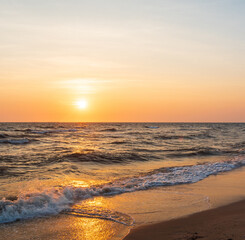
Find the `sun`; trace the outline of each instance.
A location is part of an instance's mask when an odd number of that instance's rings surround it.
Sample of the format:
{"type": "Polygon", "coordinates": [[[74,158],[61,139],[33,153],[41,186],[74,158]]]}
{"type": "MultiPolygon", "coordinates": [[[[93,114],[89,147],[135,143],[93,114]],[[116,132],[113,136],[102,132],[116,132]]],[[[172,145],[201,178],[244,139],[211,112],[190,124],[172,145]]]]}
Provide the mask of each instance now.
{"type": "Polygon", "coordinates": [[[77,100],[74,104],[77,108],[82,110],[87,108],[88,104],[88,102],[84,99],[80,100],[77,100]]]}

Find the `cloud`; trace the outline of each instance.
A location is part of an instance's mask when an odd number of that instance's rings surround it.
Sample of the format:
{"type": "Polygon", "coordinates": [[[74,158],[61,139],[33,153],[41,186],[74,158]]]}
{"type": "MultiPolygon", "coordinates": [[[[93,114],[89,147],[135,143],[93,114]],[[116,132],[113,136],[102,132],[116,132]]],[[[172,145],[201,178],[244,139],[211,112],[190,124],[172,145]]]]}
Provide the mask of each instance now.
{"type": "Polygon", "coordinates": [[[75,93],[85,95],[90,94],[94,94],[106,87],[106,84],[110,83],[112,81],[107,80],[89,79],[81,79],[77,78],[79,79],[75,79],[65,80],[59,81],[59,87],[71,90],[75,93]]]}

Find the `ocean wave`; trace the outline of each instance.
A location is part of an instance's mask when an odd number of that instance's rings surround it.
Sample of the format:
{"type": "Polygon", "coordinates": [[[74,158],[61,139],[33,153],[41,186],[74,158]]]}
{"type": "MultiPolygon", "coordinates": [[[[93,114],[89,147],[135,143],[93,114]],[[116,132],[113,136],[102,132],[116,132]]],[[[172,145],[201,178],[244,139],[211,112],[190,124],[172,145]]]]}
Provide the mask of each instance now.
{"type": "Polygon", "coordinates": [[[209,156],[228,155],[240,155],[244,153],[245,151],[244,149],[228,149],[210,148],[206,148],[202,147],[204,148],[192,148],[184,150],[175,150],[171,153],[167,153],[166,156],[171,157],[184,157],[201,156],[209,156]]]}
{"type": "Polygon", "coordinates": [[[68,154],[63,157],[63,159],[68,159],[72,161],[87,162],[94,162],[103,164],[118,163],[126,163],[130,161],[145,161],[156,158],[156,156],[151,156],[151,157],[138,154],[137,153],[129,152],[114,153],[95,151],[85,151],[83,152],[79,152],[68,154]]]}
{"type": "Polygon", "coordinates": [[[134,148],[133,150],[136,152],[161,153],[162,157],[167,157],[176,158],[198,156],[211,156],[220,155],[231,154],[229,155],[236,154],[240,154],[244,152],[245,152],[245,149],[234,149],[236,148],[230,149],[223,149],[208,147],[199,147],[185,148],[173,149],[169,149],[158,147],[159,148],[154,148],[150,147],[152,148],[134,148]]]}
{"type": "Polygon", "coordinates": [[[33,130],[29,131],[30,133],[39,134],[43,134],[56,133],[71,132],[76,132],[79,130],[75,129],[56,129],[54,130],[43,130],[45,131],[33,130]]]}
{"type": "Polygon", "coordinates": [[[128,132],[125,134],[130,135],[142,135],[146,134],[146,132],[140,131],[132,131],[128,132]]]}
{"type": "Polygon", "coordinates": [[[115,128],[108,128],[100,130],[102,132],[115,132],[119,130],[115,128]]]}
{"type": "Polygon", "coordinates": [[[98,186],[85,187],[83,188],[79,187],[67,186],[63,188],[55,189],[55,188],[44,191],[20,195],[16,200],[11,201],[3,198],[0,202],[0,223],[12,222],[18,220],[44,216],[57,214],[63,212],[71,212],[72,206],[80,201],[98,196],[110,196],[152,188],[163,186],[167,186],[194,183],[200,181],[211,175],[215,175],[219,173],[226,172],[245,165],[245,159],[236,159],[232,161],[217,162],[213,163],[195,165],[191,166],[173,167],[159,169],[149,173],[131,178],[124,179],[98,186]]]}
{"type": "Polygon", "coordinates": [[[133,150],[137,152],[143,152],[156,153],[160,153],[165,151],[161,149],[157,149],[149,148],[151,149],[143,148],[134,148],[133,150]]]}
{"type": "Polygon", "coordinates": [[[233,151],[226,152],[219,149],[213,148],[188,148],[190,149],[185,149],[171,150],[166,150],[166,152],[173,152],[171,153],[166,153],[166,156],[171,157],[184,157],[201,156],[206,156],[221,155],[227,153],[235,153],[237,152],[233,151]]]}
{"type": "MultiPolygon", "coordinates": [[[[159,147],[155,148],[149,148],[140,147],[132,149],[130,152],[108,152],[93,150],[78,152],[67,154],[63,156],[63,160],[67,160],[77,162],[94,162],[103,164],[120,163],[128,163],[136,161],[149,161],[163,159],[166,157],[169,158],[180,158],[200,156],[200,157],[204,156],[235,155],[241,154],[245,152],[245,149],[223,149],[208,147],[194,147],[190,148],[170,149],[163,148],[159,147]]],[[[127,144],[127,142],[121,141],[109,143],[115,145],[120,145],[127,144]]]]}
{"type": "Polygon", "coordinates": [[[118,145],[123,144],[128,144],[128,142],[124,141],[114,141],[109,144],[112,144],[118,145]]]}
{"type": "Polygon", "coordinates": [[[0,166],[0,176],[5,175],[8,169],[8,167],[6,166],[0,166]]]}
{"type": "Polygon", "coordinates": [[[238,149],[243,149],[245,146],[245,141],[241,141],[243,142],[240,142],[232,144],[232,147],[238,149]]]}
{"type": "Polygon", "coordinates": [[[30,140],[28,139],[0,139],[0,144],[9,144],[18,145],[30,143],[30,140]]]}
{"type": "Polygon", "coordinates": [[[10,135],[7,134],[0,134],[0,138],[6,138],[10,135]]]}
{"type": "Polygon", "coordinates": [[[208,133],[199,133],[197,134],[181,135],[159,135],[154,137],[154,139],[159,140],[181,140],[183,139],[190,140],[198,138],[213,138],[213,136],[208,133]]]}
{"type": "Polygon", "coordinates": [[[22,132],[33,134],[45,134],[54,133],[71,132],[75,132],[79,130],[75,128],[67,129],[47,129],[50,127],[46,127],[44,131],[42,127],[41,131],[40,129],[33,129],[29,128],[21,129],[16,129],[13,131],[22,132]]]}

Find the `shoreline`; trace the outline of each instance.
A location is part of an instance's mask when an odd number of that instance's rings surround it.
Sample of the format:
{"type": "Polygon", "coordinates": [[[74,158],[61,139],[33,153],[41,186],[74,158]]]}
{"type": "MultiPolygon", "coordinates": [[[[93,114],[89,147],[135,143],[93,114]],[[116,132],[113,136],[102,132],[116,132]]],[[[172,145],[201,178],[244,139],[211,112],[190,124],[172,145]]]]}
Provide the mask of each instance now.
{"type": "Polygon", "coordinates": [[[197,183],[158,188],[122,194],[111,197],[97,197],[83,201],[77,208],[95,207],[102,207],[127,214],[135,219],[136,225],[132,228],[126,226],[115,222],[95,218],[77,217],[70,215],[63,214],[42,218],[38,218],[22,221],[0,226],[0,239],[10,240],[14,239],[23,240],[32,240],[37,239],[41,240],[80,239],[86,240],[95,239],[135,240],[140,239],[145,240],[149,239],[154,240],[193,240],[197,239],[210,240],[245,240],[245,234],[244,228],[245,224],[245,166],[233,171],[211,176],[197,183]],[[210,232],[214,235],[209,236],[210,232]]]}
{"type": "Polygon", "coordinates": [[[95,239],[100,240],[111,239],[120,240],[124,239],[128,240],[132,239],[171,240],[193,240],[197,239],[210,240],[245,240],[245,230],[244,232],[245,220],[241,223],[240,219],[245,219],[245,166],[225,173],[210,176],[196,183],[162,187],[116,195],[111,197],[98,196],[94,198],[85,200],[75,206],[79,209],[85,209],[89,208],[110,210],[128,215],[135,220],[135,225],[131,227],[111,221],[95,218],[89,218],[64,214],[60,214],[48,217],[31,219],[26,221],[19,221],[6,225],[0,226],[0,239],[10,240],[14,239],[23,240],[57,240],[64,239],[68,240],[81,239],[86,240],[95,239]],[[211,212],[215,213],[202,217],[202,215],[211,212]],[[240,203],[240,207],[229,207],[240,203]],[[197,219],[191,220],[193,216],[197,216],[197,219]],[[215,235],[209,236],[210,232],[215,235]],[[217,213],[220,208],[221,212],[217,213]]]}
{"type": "Polygon", "coordinates": [[[215,208],[210,209],[183,217],[162,222],[153,224],[140,226],[135,228],[131,229],[129,233],[123,240],[139,240],[137,239],[146,240],[192,240],[198,239],[211,240],[215,240],[219,239],[226,240],[245,240],[245,200],[241,201],[235,202],[227,205],[215,208]]]}

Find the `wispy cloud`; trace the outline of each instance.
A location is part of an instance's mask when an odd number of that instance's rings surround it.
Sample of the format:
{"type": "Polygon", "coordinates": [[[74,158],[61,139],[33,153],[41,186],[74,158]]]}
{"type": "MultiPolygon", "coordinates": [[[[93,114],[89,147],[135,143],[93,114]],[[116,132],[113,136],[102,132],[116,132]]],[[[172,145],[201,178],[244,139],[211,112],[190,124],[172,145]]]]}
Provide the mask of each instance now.
{"type": "Polygon", "coordinates": [[[105,86],[112,81],[106,80],[88,79],[81,79],[77,78],[79,79],[75,79],[65,80],[59,81],[59,87],[62,88],[72,90],[74,93],[79,94],[85,95],[90,94],[94,94],[103,89],[107,87],[105,86]]]}

